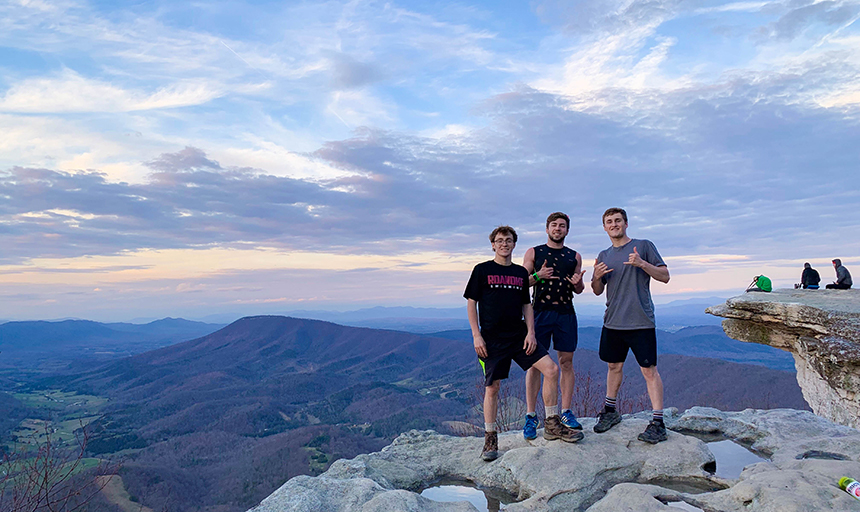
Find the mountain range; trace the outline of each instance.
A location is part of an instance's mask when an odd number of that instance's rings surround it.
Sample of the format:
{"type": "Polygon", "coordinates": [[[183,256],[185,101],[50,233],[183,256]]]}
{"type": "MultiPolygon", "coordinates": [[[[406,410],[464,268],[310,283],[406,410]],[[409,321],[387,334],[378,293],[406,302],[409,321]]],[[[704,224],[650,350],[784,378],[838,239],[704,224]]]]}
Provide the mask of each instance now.
{"type": "MultiPolygon", "coordinates": [[[[41,374],[20,387],[28,389],[61,389],[100,396],[109,399],[100,417],[88,425],[90,455],[126,457],[120,474],[125,489],[140,503],[155,510],[224,512],[245,511],[293,475],[321,473],[334,460],[381,448],[399,433],[412,428],[451,431],[452,424],[479,423],[481,379],[468,331],[443,332],[431,335],[345,326],[321,321],[273,316],[246,317],[214,332],[128,357],[76,365],[60,374],[41,374]]],[[[712,405],[723,409],[806,407],[793,373],[760,366],[664,352],[660,360],[668,406],[712,405]]],[[[171,322],[146,326],[70,322],[0,326],[4,347],[37,353],[67,345],[69,351],[102,343],[115,343],[115,333],[140,337],[143,330],[170,326],[171,322]],[[55,330],[27,343],[28,336],[42,326],[55,330]]],[[[590,415],[602,397],[605,366],[592,349],[599,329],[584,326],[575,360],[578,377],[577,412],[590,415]]],[[[733,351],[718,343],[719,328],[703,327],[659,332],[664,348],[675,346],[701,354],[733,351]]],[[[629,411],[648,407],[644,384],[635,363],[625,367],[624,401],[629,411]]],[[[10,394],[0,392],[0,405],[13,412],[1,436],[28,410],[10,394]]],[[[515,368],[505,386],[512,397],[522,396],[523,372],[515,368]]],[[[92,512],[117,510],[107,502],[90,506],[92,512]]],[[[160,343],[169,337],[149,334],[149,343],[160,343]]],[[[205,330],[214,326],[176,323],[205,330]]]]}

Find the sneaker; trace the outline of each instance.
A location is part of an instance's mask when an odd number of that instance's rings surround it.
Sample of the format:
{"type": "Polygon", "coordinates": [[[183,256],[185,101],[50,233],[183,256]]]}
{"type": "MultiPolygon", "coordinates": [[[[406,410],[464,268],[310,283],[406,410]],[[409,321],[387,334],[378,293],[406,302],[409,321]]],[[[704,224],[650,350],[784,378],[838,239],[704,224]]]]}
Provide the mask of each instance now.
{"type": "Polygon", "coordinates": [[[560,416],[562,424],[563,424],[569,428],[576,430],[582,430],[582,425],[578,422],[576,416],[569,410],[565,410],[560,416]]]}
{"type": "Polygon", "coordinates": [[[523,435],[524,439],[529,440],[533,440],[537,438],[538,419],[536,415],[526,415],[525,422],[523,429],[523,435]]]}
{"type": "Polygon", "coordinates": [[[497,432],[485,432],[485,441],[481,456],[484,461],[491,461],[498,458],[498,436],[497,432]]]}
{"type": "Polygon", "coordinates": [[[643,433],[639,434],[638,438],[639,440],[647,443],[654,444],[664,441],[668,439],[666,428],[664,423],[655,420],[651,420],[643,433]]]}
{"type": "Polygon", "coordinates": [[[602,433],[607,431],[615,425],[621,422],[622,418],[620,414],[616,411],[609,412],[604,410],[603,412],[599,413],[597,422],[592,430],[597,433],[602,433]]]}
{"type": "Polygon", "coordinates": [[[560,439],[566,442],[573,443],[583,439],[584,435],[581,431],[571,429],[562,424],[559,416],[555,415],[545,419],[544,426],[544,433],[543,435],[546,440],[551,440],[560,439]]]}

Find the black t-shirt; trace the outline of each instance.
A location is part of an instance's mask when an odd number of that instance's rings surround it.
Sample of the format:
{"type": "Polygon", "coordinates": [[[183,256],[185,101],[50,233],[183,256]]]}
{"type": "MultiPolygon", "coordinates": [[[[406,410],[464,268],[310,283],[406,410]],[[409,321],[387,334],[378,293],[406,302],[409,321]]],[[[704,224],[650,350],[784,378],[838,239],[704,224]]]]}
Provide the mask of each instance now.
{"type": "Polygon", "coordinates": [[[534,311],[542,311],[551,310],[568,313],[574,312],[573,297],[573,286],[566,278],[575,273],[577,263],[575,250],[565,247],[558,249],[551,248],[545,244],[534,248],[535,258],[534,271],[540,270],[546,261],[547,266],[553,268],[553,277],[559,278],[546,280],[541,283],[536,283],[534,290],[534,311]]]}
{"type": "Polygon", "coordinates": [[[494,338],[519,338],[521,342],[527,331],[522,314],[522,305],[530,303],[528,280],[528,274],[525,268],[515,263],[505,267],[492,260],[475,265],[463,296],[478,302],[479,320],[482,335],[494,338]]]}

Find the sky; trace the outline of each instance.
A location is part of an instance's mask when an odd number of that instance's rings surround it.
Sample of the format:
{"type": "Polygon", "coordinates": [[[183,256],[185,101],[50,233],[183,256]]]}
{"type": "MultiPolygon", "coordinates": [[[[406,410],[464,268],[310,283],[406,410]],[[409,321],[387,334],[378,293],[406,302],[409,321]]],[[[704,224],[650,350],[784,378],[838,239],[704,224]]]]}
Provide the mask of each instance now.
{"type": "MultiPolygon", "coordinates": [[[[670,268],[671,282],[651,285],[655,301],[736,295],[762,272],[783,288],[797,282],[807,260],[830,282],[835,275],[829,260],[838,257],[860,276],[860,22],[860,1],[556,0],[472,2],[313,2],[0,0],[0,319],[83,318],[112,321],[170,316],[200,318],[215,314],[267,314],[300,309],[343,310],[377,306],[458,307],[472,266],[492,257],[488,235],[496,225],[509,224],[520,234],[515,261],[531,246],[543,243],[546,215],[561,210],[572,218],[567,244],[583,254],[588,280],[595,255],[610,243],[601,226],[601,213],[610,206],[627,209],[631,237],[652,239],[670,268]]],[[[586,291],[576,301],[596,304],[604,300],[586,291]]]]}

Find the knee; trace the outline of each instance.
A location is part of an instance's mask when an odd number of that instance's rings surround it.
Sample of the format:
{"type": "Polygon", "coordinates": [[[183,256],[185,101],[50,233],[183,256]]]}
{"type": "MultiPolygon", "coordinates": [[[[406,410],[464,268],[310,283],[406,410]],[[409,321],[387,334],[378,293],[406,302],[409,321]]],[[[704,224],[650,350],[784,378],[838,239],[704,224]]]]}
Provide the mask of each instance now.
{"type": "Polygon", "coordinates": [[[545,370],[543,372],[544,377],[552,379],[558,379],[559,367],[554,362],[550,361],[550,364],[546,366],[545,370]]]}
{"type": "Polygon", "coordinates": [[[623,363],[607,363],[608,365],[608,369],[609,373],[616,374],[621,374],[623,371],[623,363]]]}
{"type": "Polygon", "coordinates": [[[559,355],[559,366],[562,371],[569,372],[573,371],[572,358],[572,354],[569,356],[565,355],[565,356],[559,355]]]}
{"type": "Polygon", "coordinates": [[[641,367],[642,374],[646,380],[657,380],[660,376],[656,366],[652,366],[650,367],[641,367]]]}
{"type": "Polygon", "coordinates": [[[497,396],[499,392],[500,385],[500,381],[496,380],[489,386],[485,386],[485,395],[492,398],[497,396]]]}

